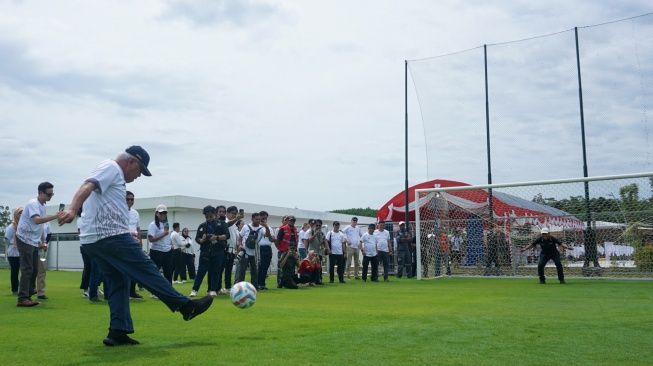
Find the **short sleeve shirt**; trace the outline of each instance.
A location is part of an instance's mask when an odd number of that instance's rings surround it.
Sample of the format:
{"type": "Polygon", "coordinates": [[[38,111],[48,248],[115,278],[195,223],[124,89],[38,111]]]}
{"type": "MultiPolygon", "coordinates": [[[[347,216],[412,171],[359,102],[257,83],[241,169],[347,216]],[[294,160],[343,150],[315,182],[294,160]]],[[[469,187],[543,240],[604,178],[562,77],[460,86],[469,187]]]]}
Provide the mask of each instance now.
{"type": "Polygon", "coordinates": [[[541,250],[541,254],[548,255],[554,255],[557,253],[559,253],[556,246],[562,244],[556,237],[550,236],[549,240],[544,240],[540,237],[533,241],[532,244],[533,246],[540,245],[541,250]]]}
{"type": "Polygon", "coordinates": [[[130,232],[135,233],[137,233],[137,231],[140,226],[140,218],[139,213],[135,210],[130,208],[129,213],[129,228],[130,232]]]}
{"type": "Polygon", "coordinates": [[[25,243],[37,247],[41,240],[43,232],[43,224],[36,224],[34,220],[34,216],[45,217],[46,213],[45,205],[41,204],[35,197],[27,202],[21,215],[18,224],[16,237],[25,243]]]}
{"type": "MultiPolygon", "coordinates": [[[[172,249],[171,244],[170,235],[166,235],[157,241],[151,243],[150,249],[153,250],[163,252],[168,252],[172,249]]],[[[156,237],[162,235],[165,231],[165,226],[164,222],[159,222],[159,226],[157,226],[154,220],[148,227],[148,236],[156,237]]]]}
{"type": "Polygon", "coordinates": [[[369,232],[362,234],[361,240],[362,244],[362,248],[365,252],[365,256],[369,257],[373,257],[377,255],[377,248],[378,238],[373,234],[369,234],[369,232]]]}
{"type": "Polygon", "coordinates": [[[249,235],[253,232],[257,233],[259,239],[262,237],[265,229],[262,226],[254,227],[250,225],[244,225],[242,231],[241,229],[240,235],[242,238],[242,247],[245,251],[248,256],[255,256],[255,249],[249,249],[245,244],[249,235]]]}
{"type": "Polygon", "coordinates": [[[389,252],[388,241],[390,239],[390,235],[389,231],[385,230],[381,231],[376,229],[373,235],[377,237],[378,241],[378,250],[381,251],[385,252],[389,252]]]}
{"type": "Polygon", "coordinates": [[[360,243],[361,233],[361,229],[357,226],[353,226],[349,225],[342,230],[346,234],[347,238],[351,244],[351,245],[348,246],[355,249],[358,249],[359,241],[360,243]]]}
{"type": "Polygon", "coordinates": [[[345,240],[345,235],[342,231],[336,232],[332,231],[327,234],[326,240],[330,242],[331,254],[340,255],[344,254],[343,251],[342,245],[345,240]]]}
{"type": "Polygon", "coordinates": [[[94,184],[95,188],[83,204],[82,221],[80,227],[80,244],[89,244],[113,236],[125,234],[129,234],[129,210],[125,199],[126,195],[126,184],[122,170],[114,160],[106,160],[98,165],[86,181],[94,184]]]}

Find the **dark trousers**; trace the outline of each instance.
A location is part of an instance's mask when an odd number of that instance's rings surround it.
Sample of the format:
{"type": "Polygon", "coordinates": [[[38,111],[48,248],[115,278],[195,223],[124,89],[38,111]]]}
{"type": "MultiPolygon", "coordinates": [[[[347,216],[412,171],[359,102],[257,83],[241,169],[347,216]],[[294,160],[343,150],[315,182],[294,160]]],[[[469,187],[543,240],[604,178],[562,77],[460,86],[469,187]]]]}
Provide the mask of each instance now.
{"type": "Polygon", "coordinates": [[[538,273],[540,281],[545,281],[544,270],[545,265],[549,260],[553,260],[557,270],[558,279],[563,282],[564,278],[563,269],[560,257],[560,253],[556,252],[555,254],[551,255],[547,255],[543,253],[540,254],[540,258],[538,264],[538,273]]]}
{"type": "Polygon", "coordinates": [[[88,255],[80,244],[80,252],[82,257],[83,263],[83,268],[80,289],[84,290],[88,290],[89,286],[90,277],[91,271],[91,260],[89,255],[88,255]]]}
{"type": "Polygon", "coordinates": [[[257,283],[259,287],[266,287],[266,278],[269,267],[271,263],[272,257],[272,251],[271,246],[267,245],[260,245],[259,250],[260,255],[259,255],[258,278],[257,283]]]}
{"type": "Polygon", "coordinates": [[[18,294],[19,284],[19,277],[20,261],[20,257],[8,257],[8,260],[10,265],[11,271],[10,275],[11,287],[12,293],[18,294]]]}
{"type": "Polygon", "coordinates": [[[39,259],[38,248],[29,244],[24,243],[17,237],[15,239],[20,256],[20,275],[18,297],[18,301],[23,301],[30,300],[32,294],[36,293],[36,280],[38,269],[38,263],[39,259]]]}
{"type": "Polygon", "coordinates": [[[337,272],[338,276],[340,282],[344,282],[344,255],[340,254],[329,254],[329,270],[330,282],[334,282],[334,266],[338,266],[337,272]]]}
{"type": "Polygon", "coordinates": [[[378,262],[379,262],[384,265],[383,266],[384,270],[384,275],[383,273],[384,280],[388,280],[389,272],[389,252],[379,251],[378,254],[378,262]]]}
{"type": "Polygon", "coordinates": [[[364,256],[363,259],[363,264],[362,277],[363,281],[366,281],[367,277],[368,270],[368,266],[371,264],[372,267],[371,272],[371,280],[374,281],[378,281],[378,257],[376,256],[372,257],[364,256]]]}
{"type": "Polygon", "coordinates": [[[307,274],[298,277],[297,275],[288,275],[282,274],[281,279],[281,283],[280,281],[281,286],[290,289],[298,289],[298,283],[309,283],[311,279],[311,276],[307,274]]]}
{"type": "Polygon", "coordinates": [[[299,275],[299,282],[302,283],[320,283],[320,271],[318,270],[314,270],[310,272],[304,272],[300,274],[299,275]]]}
{"type": "Polygon", "coordinates": [[[184,253],[183,257],[185,261],[185,268],[187,269],[189,277],[190,280],[194,280],[196,277],[195,256],[194,254],[188,254],[184,253]]]}
{"type": "Polygon", "coordinates": [[[251,273],[250,282],[256,289],[257,285],[258,275],[257,269],[256,260],[255,256],[250,256],[246,254],[243,254],[237,266],[238,270],[236,276],[235,283],[245,281],[245,277],[248,266],[249,265],[251,273]]]}
{"type": "Polygon", "coordinates": [[[216,255],[212,256],[204,256],[200,255],[200,259],[198,272],[193,285],[193,290],[197,291],[199,290],[204,277],[208,271],[209,280],[209,291],[218,291],[221,286],[221,274],[224,257],[224,252],[220,252],[216,255]]]}
{"type": "Polygon", "coordinates": [[[175,249],[173,252],[174,269],[173,276],[173,280],[176,281],[179,279],[183,281],[187,281],[186,271],[186,267],[185,254],[179,249],[175,249]]]}
{"type": "Polygon", "coordinates": [[[131,317],[129,299],[129,280],[137,281],[163,302],[173,312],[188,303],[189,299],[175,290],[168,281],[163,278],[151,259],[147,257],[135,239],[129,234],[122,234],[106,238],[91,244],[83,244],[88,253],[98,264],[104,278],[108,292],[108,302],[110,313],[110,330],[116,330],[133,333],[133,325],[131,317]]]}
{"type": "Polygon", "coordinates": [[[174,270],[174,259],[172,250],[167,252],[164,252],[150,249],[150,257],[155,264],[158,269],[163,269],[163,275],[171,284],[174,270]]]}
{"type": "MultiPolygon", "coordinates": [[[[278,269],[277,274],[277,284],[280,285],[281,285],[281,276],[282,278],[281,271],[281,267],[280,265],[281,261],[280,259],[284,252],[280,251],[277,251],[277,265],[278,269]]],[[[259,275],[260,276],[261,276],[260,272],[259,275]]]]}
{"type": "Polygon", "coordinates": [[[223,267],[224,287],[226,289],[230,289],[232,286],[232,276],[234,260],[235,257],[233,253],[225,252],[224,259],[223,267]]]}
{"type": "Polygon", "coordinates": [[[397,278],[401,278],[405,269],[407,278],[412,278],[412,268],[411,255],[408,250],[399,250],[397,253],[398,270],[397,271],[397,278]]]}

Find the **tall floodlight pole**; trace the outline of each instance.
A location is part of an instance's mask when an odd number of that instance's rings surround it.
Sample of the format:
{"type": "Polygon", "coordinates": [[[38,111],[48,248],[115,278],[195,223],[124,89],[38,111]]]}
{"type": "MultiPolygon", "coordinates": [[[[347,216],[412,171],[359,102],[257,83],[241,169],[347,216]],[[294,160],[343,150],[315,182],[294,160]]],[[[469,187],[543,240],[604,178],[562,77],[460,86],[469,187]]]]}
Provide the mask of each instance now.
{"type": "MultiPolygon", "coordinates": [[[[585,267],[589,266],[589,260],[593,261],[596,266],[598,265],[598,255],[596,245],[593,237],[591,233],[591,216],[589,190],[589,184],[586,180],[584,184],[586,219],[586,227],[584,233],[586,252],[586,258],[584,264],[585,267]]],[[[586,150],[585,130],[584,121],[584,112],[582,86],[578,35],[578,28],[575,26],[575,41],[577,61],[578,84],[581,132],[582,151],[583,159],[583,176],[588,178],[588,168],[586,150]]]]}
{"type": "MultiPolygon", "coordinates": [[[[486,114],[486,137],[487,155],[488,177],[488,184],[492,184],[491,164],[490,131],[489,105],[488,84],[487,54],[487,47],[488,46],[484,45],[484,59],[485,81],[485,92],[486,114]]],[[[489,225],[491,230],[493,230],[493,209],[492,188],[488,188],[489,225]]]]}
{"type": "Polygon", "coordinates": [[[410,232],[409,217],[409,207],[408,174],[408,79],[408,63],[405,59],[405,217],[406,227],[410,232]]]}

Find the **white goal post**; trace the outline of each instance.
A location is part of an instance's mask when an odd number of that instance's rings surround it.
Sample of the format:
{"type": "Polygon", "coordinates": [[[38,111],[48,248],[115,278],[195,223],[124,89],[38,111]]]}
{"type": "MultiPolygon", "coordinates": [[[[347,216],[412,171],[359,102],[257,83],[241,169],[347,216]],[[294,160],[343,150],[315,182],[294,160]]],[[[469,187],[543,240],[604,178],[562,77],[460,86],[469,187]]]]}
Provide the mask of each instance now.
{"type": "MultiPolygon", "coordinates": [[[[415,190],[415,221],[417,280],[447,276],[537,276],[538,249],[519,254],[519,249],[526,246],[539,235],[540,230],[547,226],[555,236],[573,248],[562,253],[565,275],[570,277],[597,276],[620,278],[653,278],[653,250],[653,172],[644,173],[526,182],[433,188],[415,190]]],[[[555,276],[555,269],[550,261],[545,270],[549,276],[555,276]]]]}

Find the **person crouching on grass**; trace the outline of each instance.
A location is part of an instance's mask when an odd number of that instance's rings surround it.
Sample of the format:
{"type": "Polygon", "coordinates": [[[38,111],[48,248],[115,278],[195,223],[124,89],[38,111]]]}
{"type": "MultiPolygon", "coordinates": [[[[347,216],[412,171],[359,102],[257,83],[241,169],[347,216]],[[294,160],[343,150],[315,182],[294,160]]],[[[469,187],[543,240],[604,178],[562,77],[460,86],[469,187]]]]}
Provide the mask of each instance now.
{"type": "Polygon", "coordinates": [[[302,279],[301,277],[298,278],[295,272],[300,262],[300,258],[295,245],[290,245],[287,251],[282,254],[280,263],[281,273],[280,286],[285,287],[291,289],[298,289],[297,282],[303,283],[307,283],[309,282],[306,278],[302,279]]]}
{"type": "Polygon", "coordinates": [[[72,222],[82,205],[85,217],[80,226],[80,241],[91,258],[97,262],[105,279],[109,295],[110,324],[109,333],[103,342],[106,346],[135,345],[140,343],[127,335],[134,332],[129,303],[130,280],[136,281],[156,296],[173,312],[179,311],[187,322],[206,311],[212,303],[213,298],[208,296],[198,300],[192,300],[176,291],[168,280],[161,275],[156,265],[143,251],[129,230],[129,211],[126,201],[126,183],[130,183],[142,175],[151,176],[148,166],[150,159],[149,154],[139,146],[130,146],[114,160],[105,160],[96,167],[75,194],[68,210],[60,212],[58,220],[60,226],[72,222]]]}
{"type": "Polygon", "coordinates": [[[312,250],[308,252],[308,253],[306,258],[302,260],[301,264],[298,270],[299,278],[301,283],[309,283],[309,286],[324,285],[320,280],[320,275],[322,271],[322,268],[319,260],[319,256],[312,250]]]}
{"type": "Polygon", "coordinates": [[[560,253],[556,246],[559,246],[565,249],[570,249],[566,244],[555,237],[551,236],[548,228],[543,228],[541,231],[541,236],[524,248],[519,251],[520,254],[527,250],[531,249],[537,246],[541,246],[541,252],[538,266],[539,284],[545,284],[546,279],[544,273],[544,267],[549,260],[553,260],[557,270],[557,273],[560,284],[565,284],[563,269],[560,258],[560,253]]]}

